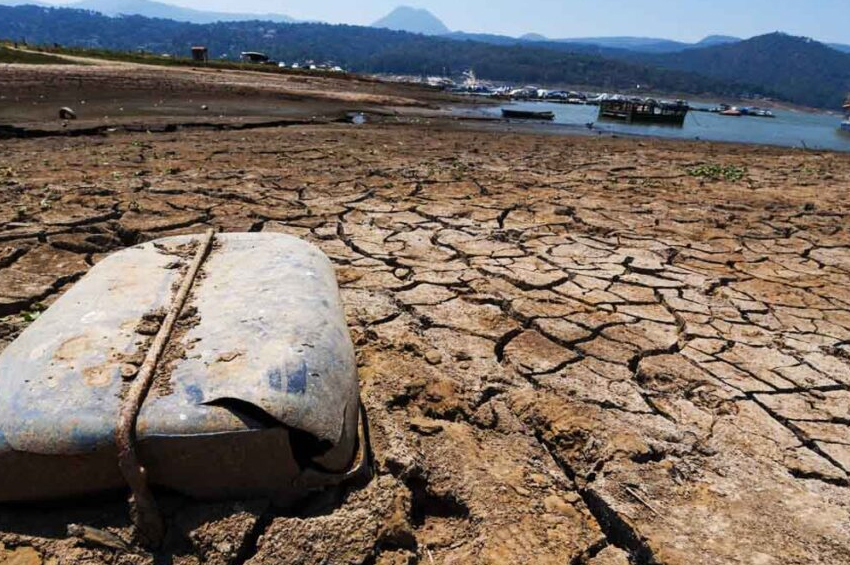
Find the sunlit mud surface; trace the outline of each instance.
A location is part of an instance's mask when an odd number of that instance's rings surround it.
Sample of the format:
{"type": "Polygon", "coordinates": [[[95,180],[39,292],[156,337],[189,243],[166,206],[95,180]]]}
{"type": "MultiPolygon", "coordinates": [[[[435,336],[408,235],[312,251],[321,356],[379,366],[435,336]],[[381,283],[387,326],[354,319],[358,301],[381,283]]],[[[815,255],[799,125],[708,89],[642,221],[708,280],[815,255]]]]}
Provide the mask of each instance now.
{"type": "Polygon", "coordinates": [[[0,556],[15,563],[430,564],[845,564],[850,562],[850,210],[850,162],[845,155],[690,143],[517,135],[453,130],[448,126],[333,124],[267,128],[250,131],[147,133],[3,140],[0,150],[0,349],[12,341],[36,315],[108,253],[157,237],[205,230],[286,232],[323,248],[335,264],[358,356],[362,393],[370,421],[378,474],[363,488],[317,498],[296,512],[275,509],[260,501],[207,505],[163,498],[171,532],[165,552],[152,557],[87,546],[65,535],[67,523],[84,523],[130,537],[125,504],[120,497],[50,508],[3,507],[0,511],[0,556]],[[732,181],[689,175],[701,163],[744,170],[732,181]]]}

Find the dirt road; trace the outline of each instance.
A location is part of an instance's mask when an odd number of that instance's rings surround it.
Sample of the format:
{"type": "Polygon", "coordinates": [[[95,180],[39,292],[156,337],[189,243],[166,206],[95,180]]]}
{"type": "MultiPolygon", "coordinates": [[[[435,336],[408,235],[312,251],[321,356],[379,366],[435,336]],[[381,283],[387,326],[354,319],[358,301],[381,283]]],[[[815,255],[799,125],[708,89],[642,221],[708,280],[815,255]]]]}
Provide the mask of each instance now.
{"type": "Polygon", "coordinates": [[[69,521],[100,527],[126,537],[129,532],[123,500],[108,498],[72,508],[0,508],[0,540],[13,563],[485,564],[847,564],[850,560],[850,244],[848,231],[850,164],[846,155],[691,143],[518,135],[452,130],[448,125],[300,125],[251,131],[117,134],[0,141],[0,348],[23,330],[38,303],[48,304],[108,253],[141,241],[215,226],[227,231],[280,231],[303,237],[321,247],[335,262],[357,355],[379,474],[367,487],[331,494],[292,514],[270,508],[261,501],[208,505],[164,498],[172,534],[166,552],[156,558],[84,546],[64,535],[69,521]],[[689,174],[700,164],[743,168],[741,180],[713,180],[689,174]]]}

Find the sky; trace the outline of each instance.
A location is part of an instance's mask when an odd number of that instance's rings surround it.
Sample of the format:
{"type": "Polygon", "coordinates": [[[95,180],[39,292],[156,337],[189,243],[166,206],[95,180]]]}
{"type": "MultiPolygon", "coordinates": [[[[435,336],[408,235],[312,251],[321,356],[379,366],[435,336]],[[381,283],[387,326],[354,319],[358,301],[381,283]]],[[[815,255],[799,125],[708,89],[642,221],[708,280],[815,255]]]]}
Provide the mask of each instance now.
{"type": "MultiPolygon", "coordinates": [[[[532,32],[556,38],[629,35],[695,41],[712,34],[732,35],[746,38],[779,30],[828,42],[850,43],[850,0],[506,0],[250,0],[236,4],[231,0],[159,0],[165,2],[199,9],[236,12],[271,12],[289,15],[297,19],[368,25],[401,4],[429,9],[452,30],[492,33],[516,36],[532,32]]],[[[70,3],[75,0],[54,0],[55,3],[70,3]]]]}

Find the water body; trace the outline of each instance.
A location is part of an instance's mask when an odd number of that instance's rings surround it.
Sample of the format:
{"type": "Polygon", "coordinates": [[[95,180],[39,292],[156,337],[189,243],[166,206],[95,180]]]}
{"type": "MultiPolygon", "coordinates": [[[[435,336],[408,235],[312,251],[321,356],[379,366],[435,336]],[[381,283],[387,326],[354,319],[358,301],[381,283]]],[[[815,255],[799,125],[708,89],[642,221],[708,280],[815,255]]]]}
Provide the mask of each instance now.
{"type": "MultiPolygon", "coordinates": [[[[501,108],[538,111],[551,111],[555,113],[555,123],[565,125],[584,127],[593,121],[595,130],[630,135],[656,136],[664,138],[736,142],[816,149],[824,149],[850,152],[850,133],[838,130],[842,117],[823,113],[774,110],[775,119],[744,116],[740,117],[728,117],[710,113],[693,111],[689,113],[683,126],[632,124],[598,119],[598,107],[594,106],[560,104],[547,102],[514,102],[484,110],[488,115],[501,116],[501,108]]],[[[714,107],[709,105],[692,104],[692,107],[714,107]]]]}

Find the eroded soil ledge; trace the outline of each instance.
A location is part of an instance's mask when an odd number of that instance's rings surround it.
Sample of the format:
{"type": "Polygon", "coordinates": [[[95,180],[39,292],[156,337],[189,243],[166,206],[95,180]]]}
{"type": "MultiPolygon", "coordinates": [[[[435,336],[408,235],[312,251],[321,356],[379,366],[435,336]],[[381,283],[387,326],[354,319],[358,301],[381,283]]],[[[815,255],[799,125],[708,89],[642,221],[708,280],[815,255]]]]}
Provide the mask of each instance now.
{"type": "Polygon", "coordinates": [[[847,155],[672,142],[502,135],[410,125],[319,125],[224,132],[122,133],[93,137],[5,140],[0,146],[0,349],[14,339],[42,304],[48,304],[106,254],[142,241],[215,226],[228,231],[281,231],[302,237],[321,247],[335,262],[358,354],[363,396],[369,414],[379,476],[365,488],[315,501],[297,517],[284,515],[260,501],[215,505],[165,501],[173,531],[166,554],[154,558],[86,547],[63,535],[69,521],[127,533],[126,509],[120,500],[92,501],[83,508],[0,509],[0,555],[25,563],[418,564],[532,563],[537,564],[850,564],[850,240],[848,232],[850,165],[847,155]],[[687,174],[701,163],[747,167],[740,182],[708,181],[687,174]]]}

